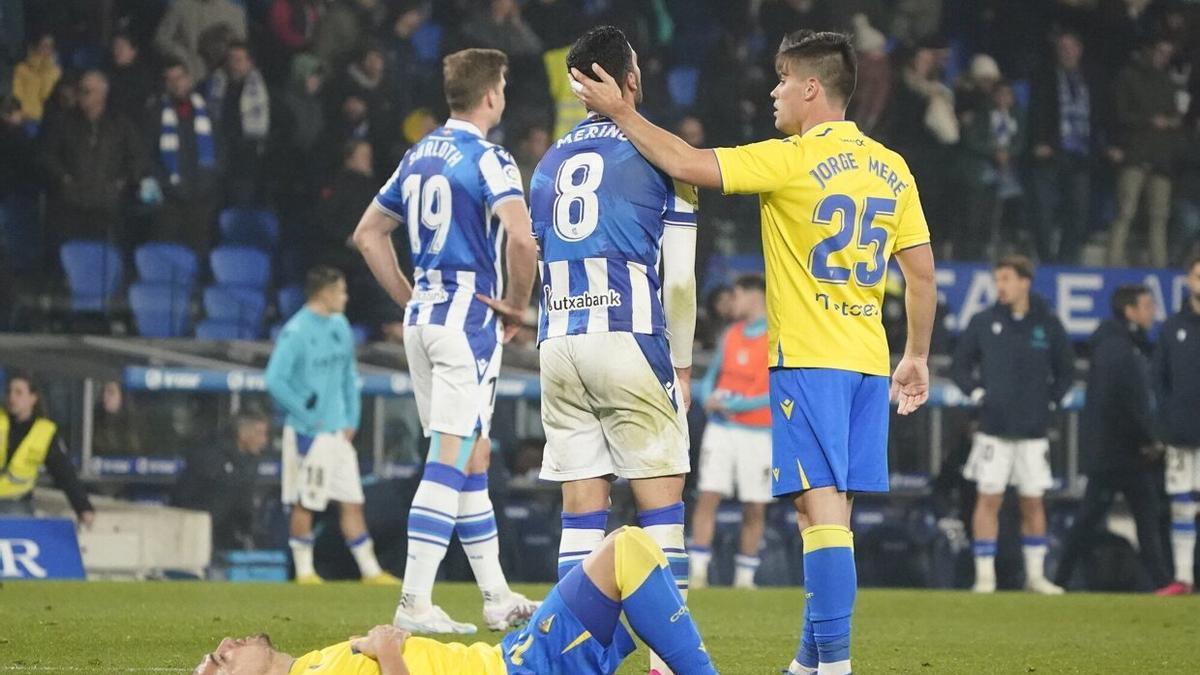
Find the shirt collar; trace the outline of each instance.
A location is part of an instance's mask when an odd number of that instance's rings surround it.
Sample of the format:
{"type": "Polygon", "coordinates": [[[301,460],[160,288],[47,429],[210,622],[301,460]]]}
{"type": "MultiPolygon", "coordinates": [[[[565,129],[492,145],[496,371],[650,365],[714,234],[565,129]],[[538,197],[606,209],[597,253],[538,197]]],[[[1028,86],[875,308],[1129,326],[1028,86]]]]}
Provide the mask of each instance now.
{"type": "Polygon", "coordinates": [[[473,134],[484,139],[484,135],[477,126],[467,121],[458,119],[451,118],[446,120],[445,124],[443,126],[448,129],[463,131],[473,134]]]}
{"type": "Polygon", "coordinates": [[[852,120],[839,120],[835,121],[829,121],[818,124],[811,128],[802,135],[803,138],[811,135],[817,135],[828,129],[845,125],[848,125],[853,128],[857,129],[856,123],[852,120]]]}

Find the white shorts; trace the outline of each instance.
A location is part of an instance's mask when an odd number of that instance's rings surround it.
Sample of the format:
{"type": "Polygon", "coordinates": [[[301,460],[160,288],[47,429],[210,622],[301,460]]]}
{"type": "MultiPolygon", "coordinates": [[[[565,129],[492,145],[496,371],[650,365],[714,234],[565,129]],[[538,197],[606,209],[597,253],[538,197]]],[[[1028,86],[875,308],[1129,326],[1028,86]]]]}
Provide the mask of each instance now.
{"type": "Polygon", "coordinates": [[[702,492],[714,492],[728,498],[736,495],[741,502],[754,503],[769,503],[773,501],[771,476],[772,464],[771,428],[756,429],[717,423],[711,423],[706,426],[702,442],[699,463],[698,489],[702,492]]]}
{"type": "Polygon", "coordinates": [[[690,468],[687,424],[665,336],[640,335],[624,332],[567,335],[543,341],[540,347],[542,418],[547,440],[540,477],[561,482],[614,475],[629,479],[660,477],[687,473],[690,468]]]}
{"type": "Polygon", "coordinates": [[[1170,495],[1179,495],[1200,492],[1200,448],[1172,446],[1167,446],[1165,478],[1166,492],[1170,495]]]}
{"type": "Polygon", "coordinates": [[[363,504],[364,500],[357,454],[354,446],[339,433],[321,433],[312,438],[307,450],[302,453],[299,435],[290,427],[284,427],[282,439],[282,502],[289,505],[297,503],[309,511],[325,511],[329,501],[353,504],[363,504]]]}
{"type": "Polygon", "coordinates": [[[494,332],[484,330],[471,336],[461,330],[439,325],[418,325],[405,328],[404,345],[421,423],[426,437],[435,432],[467,438],[477,433],[483,438],[489,434],[502,353],[494,332]]]}
{"type": "Polygon", "coordinates": [[[970,456],[963,470],[964,477],[978,483],[978,493],[990,495],[1003,494],[1008,485],[1015,486],[1021,497],[1041,497],[1053,484],[1049,458],[1049,439],[1009,439],[976,432],[970,456]]]}

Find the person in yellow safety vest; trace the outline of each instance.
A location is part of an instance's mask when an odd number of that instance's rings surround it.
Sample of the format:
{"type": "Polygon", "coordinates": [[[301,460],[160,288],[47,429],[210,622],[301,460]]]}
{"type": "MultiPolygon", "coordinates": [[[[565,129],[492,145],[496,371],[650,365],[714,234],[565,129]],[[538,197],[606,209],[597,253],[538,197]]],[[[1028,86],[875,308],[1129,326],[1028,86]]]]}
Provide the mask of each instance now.
{"type": "Polygon", "coordinates": [[[5,408],[0,411],[0,515],[32,515],[32,491],[36,485],[40,469],[44,464],[59,488],[63,490],[82,524],[89,527],[94,521],[94,510],[59,437],[56,424],[45,417],[42,409],[40,391],[29,375],[16,373],[9,378],[5,408]]]}

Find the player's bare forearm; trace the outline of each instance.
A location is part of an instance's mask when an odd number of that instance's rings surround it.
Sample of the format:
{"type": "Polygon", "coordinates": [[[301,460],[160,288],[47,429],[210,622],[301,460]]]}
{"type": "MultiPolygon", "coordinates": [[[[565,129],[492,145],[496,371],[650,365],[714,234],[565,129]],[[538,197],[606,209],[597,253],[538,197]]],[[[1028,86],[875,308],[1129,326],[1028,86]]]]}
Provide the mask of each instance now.
{"type": "Polygon", "coordinates": [[[524,310],[529,304],[537,263],[537,244],[533,237],[530,217],[523,200],[513,199],[500,204],[497,208],[497,213],[507,234],[506,257],[508,286],[504,300],[507,305],[524,310]]]}
{"type": "Polygon", "coordinates": [[[714,152],[710,149],[694,148],[681,138],[652,123],[629,105],[611,118],[647,160],[664,171],[673,178],[701,188],[721,189],[722,183],[719,165],[714,152]]]}
{"type": "Polygon", "coordinates": [[[934,261],[931,245],[920,245],[897,252],[896,257],[905,279],[905,302],[907,317],[907,338],[904,356],[908,358],[927,359],[929,354],[932,331],[936,313],[937,295],[934,271],[934,261]]]}
{"type": "Polygon", "coordinates": [[[398,651],[393,654],[381,654],[378,662],[380,667],[381,675],[411,675],[402,655],[398,651]]]}
{"type": "Polygon", "coordinates": [[[397,255],[390,235],[398,224],[396,220],[378,208],[372,203],[365,211],[353,235],[353,242],[363,256],[368,266],[378,283],[399,306],[406,306],[412,294],[412,287],[399,268],[397,255]]]}
{"type": "Polygon", "coordinates": [[[594,80],[577,69],[571,68],[574,93],[588,109],[612,119],[643,156],[672,177],[698,187],[717,189],[721,187],[720,167],[712,150],[694,148],[677,136],[653,124],[640,115],[632,105],[623,99],[620,88],[614,79],[598,64],[592,64],[592,70],[600,80],[594,80]]]}

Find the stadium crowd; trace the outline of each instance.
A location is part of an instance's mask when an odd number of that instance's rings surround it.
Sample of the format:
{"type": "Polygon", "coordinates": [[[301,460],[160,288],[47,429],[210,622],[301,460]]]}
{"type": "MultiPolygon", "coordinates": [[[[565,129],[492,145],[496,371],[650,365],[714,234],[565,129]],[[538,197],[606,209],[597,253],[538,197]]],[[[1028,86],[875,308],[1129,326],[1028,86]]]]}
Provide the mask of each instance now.
{"type": "MultiPolygon", "coordinates": [[[[177,242],[205,261],[214,245],[228,243],[217,214],[231,207],[265,208],[277,222],[274,284],[289,286],[306,267],[323,262],[344,269],[351,284],[351,320],[386,338],[398,317],[381,299],[348,237],[360,211],[409,146],[443,119],[441,55],[467,46],[497,47],[510,57],[509,111],[492,137],[514,151],[526,180],[550,143],[584,114],[569,88],[563,61],[570,42],[587,26],[610,22],[627,31],[643,65],[646,114],[696,144],[734,145],[774,134],[768,101],[775,48],[785,32],[800,27],[852,31],[861,72],[850,115],[863,130],[906,156],[920,186],[940,259],[975,260],[1021,251],[1043,262],[1164,266],[1182,261],[1200,243],[1200,3],[1183,0],[649,0],[121,0],[42,3],[2,0],[0,4],[0,217],[6,273],[19,295],[63,287],[59,246],[69,240],[108,240],[129,260],[144,242],[177,242]]],[[[708,200],[701,210],[700,266],[715,254],[755,253],[757,237],[742,236],[756,216],[753,199],[708,200]]]]}

